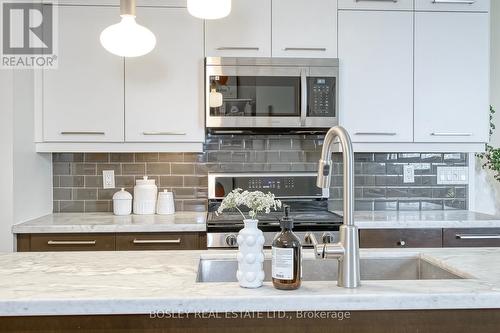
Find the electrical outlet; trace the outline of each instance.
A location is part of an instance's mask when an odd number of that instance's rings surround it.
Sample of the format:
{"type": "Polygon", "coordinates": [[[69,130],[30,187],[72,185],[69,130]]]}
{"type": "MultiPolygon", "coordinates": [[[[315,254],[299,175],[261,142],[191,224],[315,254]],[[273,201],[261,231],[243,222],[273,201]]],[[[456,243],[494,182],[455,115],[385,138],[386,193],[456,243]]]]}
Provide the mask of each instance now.
{"type": "Polygon", "coordinates": [[[115,188],[115,179],[114,170],[103,170],[103,188],[106,189],[110,189],[115,188]]]}
{"type": "Polygon", "coordinates": [[[413,165],[404,165],[404,183],[414,183],[415,181],[415,166],[413,165]]]}
{"type": "Polygon", "coordinates": [[[437,185],[464,185],[468,184],[468,167],[437,167],[437,185]]]}

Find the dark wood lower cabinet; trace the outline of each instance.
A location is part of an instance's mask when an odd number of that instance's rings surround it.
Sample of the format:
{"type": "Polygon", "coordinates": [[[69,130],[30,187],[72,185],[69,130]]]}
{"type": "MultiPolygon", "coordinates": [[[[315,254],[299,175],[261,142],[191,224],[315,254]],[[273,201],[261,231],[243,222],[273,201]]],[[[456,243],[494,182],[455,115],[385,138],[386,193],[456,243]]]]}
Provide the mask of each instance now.
{"type": "Polygon", "coordinates": [[[443,234],[443,246],[446,247],[500,247],[500,228],[474,228],[466,229],[460,228],[462,229],[444,229],[443,234]]]}
{"type": "Polygon", "coordinates": [[[468,333],[472,332],[489,333],[498,333],[500,325],[500,309],[480,309],[478,310],[395,311],[364,311],[342,312],[343,319],[333,318],[334,312],[323,311],[317,312],[282,313],[258,313],[250,312],[246,313],[228,314],[206,313],[204,318],[201,314],[183,314],[181,318],[159,318],[153,319],[148,315],[90,316],[26,317],[0,317],[0,331],[7,333],[69,333],[73,332],[86,333],[104,332],[109,333],[137,333],[141,332],[156,333],[267,333],[427,333],[468,333]],[[322,315],[329,316],[324,318],[319,317],[322,315]]]}
{"type": "Polygon", "coordinates": [[[143,250],[195,250],[206,249],[206,233],[192,232],[194,233],[106,233],[90,234],[84,233],[62,234],[17,234],[17,252],[23,252],[69,251],[120,251],[143,250]]]}
{"type": "Polygon", "coordinates": [[[360,230],[360,247],[363,248],[437,248],[442,247],[442,229],[438,228],[434,229],[364,229],[360,230]]]}
{"type": "Polygon", "coordinates": [[[198,233],[152,233],[130,234],[116,234],[116,250],[121,251],[152,250],[181,250],[202,249],[206,248],[206,241],[202,245],[203,240],[198,233]]]}

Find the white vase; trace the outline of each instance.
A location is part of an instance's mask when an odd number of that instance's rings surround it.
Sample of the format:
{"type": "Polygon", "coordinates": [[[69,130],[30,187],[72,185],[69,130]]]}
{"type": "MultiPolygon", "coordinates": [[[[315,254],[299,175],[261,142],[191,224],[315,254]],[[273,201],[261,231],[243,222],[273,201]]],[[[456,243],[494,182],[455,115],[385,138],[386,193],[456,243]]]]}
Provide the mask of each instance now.
{"type": "Polygon", "coordinates": [[[238,263],[237,279],[241,287],[248,288],[257,288],[262,286],[265,276],[263,268],[264,255],[263,251],[264,239],[263,232],[257,227],[258,223],[258,220],[247,219],[243,221],[245,227],[238,233],[237,242],[239,246],[239,251],[237,255],[238,263]]]}

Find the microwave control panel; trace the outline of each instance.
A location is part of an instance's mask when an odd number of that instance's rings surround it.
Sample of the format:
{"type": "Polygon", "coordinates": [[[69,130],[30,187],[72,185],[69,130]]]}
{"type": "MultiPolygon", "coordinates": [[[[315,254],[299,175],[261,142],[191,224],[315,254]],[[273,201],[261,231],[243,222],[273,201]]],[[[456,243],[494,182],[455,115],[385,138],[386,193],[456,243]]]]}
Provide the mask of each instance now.
{"type": "Polygon", "coordinates": [[[308,77],[308,117],[335,117],[336,115],[335,109],[336,101],[335,102],[336,85],[335,78],[331,77],[308,77]]]}

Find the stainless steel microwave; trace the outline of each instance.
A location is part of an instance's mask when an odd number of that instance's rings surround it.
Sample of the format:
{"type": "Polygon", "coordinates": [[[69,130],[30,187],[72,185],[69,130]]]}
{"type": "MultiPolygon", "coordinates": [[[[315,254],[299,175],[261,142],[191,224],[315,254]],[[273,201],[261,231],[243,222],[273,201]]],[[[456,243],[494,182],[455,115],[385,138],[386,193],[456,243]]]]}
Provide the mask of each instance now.
{"type": "Polygon", "coordinates": [[[339,65],[338,59],[304,59],[282,58],[231,58],[210,57],[206,59],[206,128],[242,129],[263,128],[293,128],[316,129],[329,128],[338,124],[338,83],[339,65]]]}

